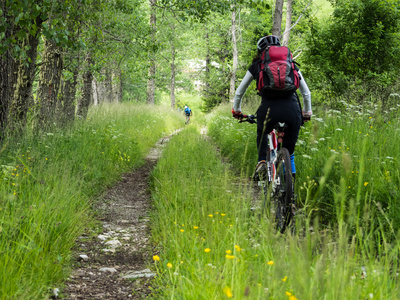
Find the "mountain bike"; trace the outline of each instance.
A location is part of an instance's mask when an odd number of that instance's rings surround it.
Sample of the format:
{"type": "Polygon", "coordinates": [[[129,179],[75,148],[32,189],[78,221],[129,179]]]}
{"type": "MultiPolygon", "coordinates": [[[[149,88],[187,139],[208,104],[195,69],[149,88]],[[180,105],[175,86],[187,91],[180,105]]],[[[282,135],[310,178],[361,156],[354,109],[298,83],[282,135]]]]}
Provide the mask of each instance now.
{"type": "MultiPolygon", "coordinates": [[[[282,146],[284,131],[287,126],[284,122],[278,122],[273,126],[273,130],[268,135],[268,140],[269,150],[267,153],[267,172],[263,178],[259,178],[260,184],[264,189],[263,208],[265,211],[271,202],[272,206],[272,212],[274,215],[275,227],[279,232],[283,233],[288,226],[294,227],[295,206],[294,199],[294,181],[293,183],[290,155],[288,150],[282,146]]],[[[256,116],[252,115],[244,115],[244,118],[240,122],[248,122],[252,124],[256,123],[256,116]]]]}

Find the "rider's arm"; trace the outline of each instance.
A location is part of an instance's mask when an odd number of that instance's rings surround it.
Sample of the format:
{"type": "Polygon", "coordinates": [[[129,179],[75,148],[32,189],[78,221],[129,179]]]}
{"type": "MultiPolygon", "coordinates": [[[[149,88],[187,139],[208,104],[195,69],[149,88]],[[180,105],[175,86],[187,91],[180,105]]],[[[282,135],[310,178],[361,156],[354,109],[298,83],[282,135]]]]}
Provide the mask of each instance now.
{"type": "Polygon", "coordinates": [[[303,76],[299,70],[299,73],[301,77],[299,89],[301,94],[302,94],[303,100],[303,112],[307,113],[311,113],[310,115],[312,114],[311,99],[311,93],[305,80],[303,76]]]}
{"type": "Polygon", "coordinates": [[[235,93],[233,108],[234,111],[241,111],[241,105],[242,99],[248,87],[254,78],[253,77],[252,75],[248,70],[245,76],[242,80],[240,84],[235,93]]]}

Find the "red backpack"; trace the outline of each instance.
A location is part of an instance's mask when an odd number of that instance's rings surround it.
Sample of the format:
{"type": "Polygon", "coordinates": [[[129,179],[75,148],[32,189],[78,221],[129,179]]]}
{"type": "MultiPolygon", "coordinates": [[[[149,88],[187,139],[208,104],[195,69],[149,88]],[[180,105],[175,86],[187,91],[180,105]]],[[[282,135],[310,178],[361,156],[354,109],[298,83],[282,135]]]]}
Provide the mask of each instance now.
{"type": "Polygon", "coordinates": [[[293,56],[288,48],[284,46],[272,46],[262,53],[260,66],[259,77],[257,87],[260,95],[269,98],[284,98],[289,97],[298,89],[300,82],[300,77],[298,71],[298,69],[293,60],[293,56]]]}

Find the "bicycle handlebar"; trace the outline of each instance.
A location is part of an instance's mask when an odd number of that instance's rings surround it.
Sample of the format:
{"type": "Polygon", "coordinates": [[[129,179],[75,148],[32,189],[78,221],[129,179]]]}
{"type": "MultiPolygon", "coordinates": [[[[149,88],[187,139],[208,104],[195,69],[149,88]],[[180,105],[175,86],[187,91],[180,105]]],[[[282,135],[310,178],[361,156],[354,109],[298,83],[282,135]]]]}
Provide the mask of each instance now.
{"type": "Polygon", "coordinates": [[[239,123],[248,122],[251,124],[257,123],[256,122],[257,117],[254,115],[243,115],[243,119],[239,120],[239,123]]]}
{"type": "MultiPolygon", "coordinates": [[[[255,115],[243,115],[243,119],[239,120],[239,123],[248,122],[251,124],[252,124],[256,123],[257,116],[255,115]]],[[[304,122],[305,121],[309,121],[311,120],[311,116],[306,116],[308,117],[303,117],[304,122]]]]}

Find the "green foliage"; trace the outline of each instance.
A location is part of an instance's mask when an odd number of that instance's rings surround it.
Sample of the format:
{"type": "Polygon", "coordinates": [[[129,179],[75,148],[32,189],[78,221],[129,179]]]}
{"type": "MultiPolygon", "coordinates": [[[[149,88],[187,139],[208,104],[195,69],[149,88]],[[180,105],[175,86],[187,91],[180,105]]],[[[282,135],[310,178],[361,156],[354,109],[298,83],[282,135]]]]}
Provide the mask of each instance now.
{"type": "Polygon", "coordinates": [[[173,0],[175,1],[167,0],[159,0],[160,5],[170,9],[172,11],[178,11],[178,14],[182,20],[186,20],[188,17],[194,20],[204,22],[213,12],[220,13],[225,13],[230,10],[232,5],[237,4],[245,3],[249,1],[243,0],[237,0],[233,1],[225,0],[210,1],[206,0],[199,0],[195,1],[189,0],[173,0]]]}
{"type": "Polygon", "coordinates": [[[160,107],[149,108],[130,104],[115,104],[96,108],[90,112],[89,119],[84,122],[76,122],[70,129],[62,130],[56,129],[38,134],[28,134],[22,139],[10,141],[2,149],[0,164],[1,168],[0,177],[0,263],[0,299],[46,299],[51,288],[66,280],[66,269],[70,262],[72,248],[76,240],[93,221],[91,207],[95,197],[120,178],[121,174],[142,164],[144,157],[159,138],[173,131],[183,123],[183,116],[160,107]]]}
{"type": "MultiPolygon", "coordinates": [[[[400,66],[400,44],[399,33],[400,25],[398,8],[400,4],[398,0],[388,1],[362,0],[364,1],[335,1],[334,10],[331,20],[312,20],[310,33],[307,39],[307,46],[308,50],[304,58],[307,64],[307,74],[312,80],[316,87],[321,88],[327,87],[337,94],[342,94],[350,88],[360,88],[369,91],[378,91],[383,99],[393,92],[390,88],[398,78],[398,70],[400,66]]],[[[363,95],[357,100],[363,100],[363,95]]]]}

